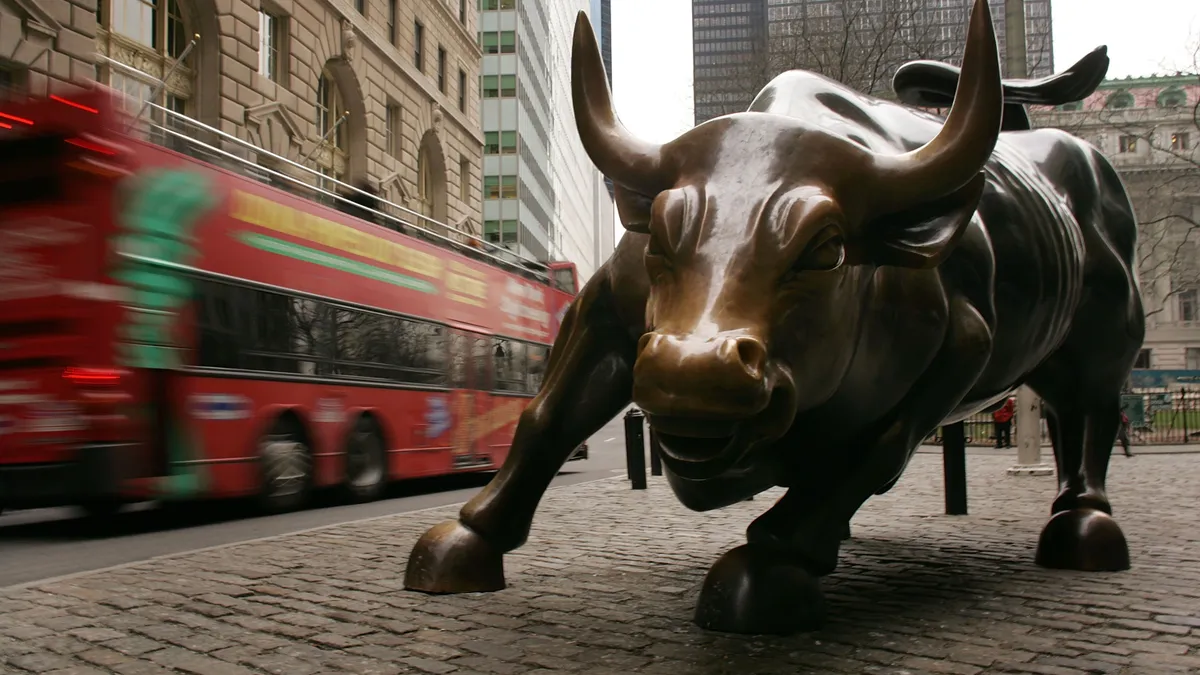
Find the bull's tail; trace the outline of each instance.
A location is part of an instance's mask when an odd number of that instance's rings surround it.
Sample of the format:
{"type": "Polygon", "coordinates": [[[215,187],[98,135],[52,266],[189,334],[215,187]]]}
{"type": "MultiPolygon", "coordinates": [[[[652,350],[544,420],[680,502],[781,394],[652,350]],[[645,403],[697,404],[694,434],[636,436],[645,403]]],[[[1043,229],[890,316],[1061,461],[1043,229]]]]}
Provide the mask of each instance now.
{"type": "MultiPolygon", "coordinates": [[[[1094,92],[1104,79],[1109,65],[1106,46],[1099,46],[1065,71],[1038,79],[1007,79],[1002,81],[1004,107],[1002,130],[1025,130],[1031,128],[1031,121],[1023,105],[1059,105],[1080,101],[1094,92]]],[[[961,71],[958,67],[942,62],[920,60],[907,63],[898,69],[893,78],[892,87],[900,101],[913,106],[946,108],[951,107],[961,71]]]]}

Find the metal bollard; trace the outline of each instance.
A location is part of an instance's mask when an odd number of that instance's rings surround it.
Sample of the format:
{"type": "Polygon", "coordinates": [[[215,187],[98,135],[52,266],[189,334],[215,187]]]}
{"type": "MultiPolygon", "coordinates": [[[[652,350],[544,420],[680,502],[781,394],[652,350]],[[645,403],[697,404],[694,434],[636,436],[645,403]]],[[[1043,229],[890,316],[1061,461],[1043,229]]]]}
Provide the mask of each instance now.
{"type": "Polygon", "coordinates": [[[950,515],[967,515],[967,492],[965,458],[965,426],[962,421],[942,428],[944,481],[945,487],[945,514],[950,515]]]}
{"type": "Polygon", "coordinates": [[[656,433],[653,428],[649,428],[649,440],[650,460],[651,476],[662,476],[661,447],[656,433]]]}
{"type": "Polygon", "coordinates": [[[645,457],[645,445],[643,427],[644,414],[634,407],[624,416],[626,449],[627,474],[632,484],[632,489],[639,490],[647,489],[647,483],[645,457]]]}

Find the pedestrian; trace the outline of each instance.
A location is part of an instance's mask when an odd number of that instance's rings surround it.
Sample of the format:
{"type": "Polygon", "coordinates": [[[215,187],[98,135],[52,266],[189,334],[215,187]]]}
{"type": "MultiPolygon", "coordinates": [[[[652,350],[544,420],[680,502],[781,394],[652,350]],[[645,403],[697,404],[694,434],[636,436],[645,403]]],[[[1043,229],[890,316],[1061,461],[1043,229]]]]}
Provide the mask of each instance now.
{"type": "Polygon", "coordinates": [[[1012,448],[1011,433],[1012,420],[1015,412],[1015,402],[1013,398],[1009,397],[1001,408],[997,410],[993,413],[994,432],[996,443],[996,448],[1012,448]]]}
{"type": "Polygon", "coordinates": [[[1132,457],[1130,449],[1130,421],[1123,406],[1120,413],[1120,424],[1118,430],[1117,439],[1121,444],[1126,457],[1132,457]]]}

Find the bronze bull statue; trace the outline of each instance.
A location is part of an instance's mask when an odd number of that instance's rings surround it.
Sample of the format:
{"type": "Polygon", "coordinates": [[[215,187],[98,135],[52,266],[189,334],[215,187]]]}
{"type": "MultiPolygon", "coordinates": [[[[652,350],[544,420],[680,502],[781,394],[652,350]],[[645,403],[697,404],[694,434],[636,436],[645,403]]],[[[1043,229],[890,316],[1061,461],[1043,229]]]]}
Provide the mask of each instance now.
{"type": "Polygon", "coordinates": [[[702,628],[741,633],[785,633],[818,627],[825,616],[817,578],[833,571],[848,522],[866,500],[894,486],[922,439],[935,429],[997,403],[1026,383],[1045,400],[1061,488],[1038,546],[1039,564],[1086,571],[1127,569],[1128,550],[1105,493],[1106,470],[1120,418],[1120,393],[1144,338],[1144,316],[1134,265],[1136,221],[1118,173],[1093,146],[1058,130],[1001,131],[1005,86],[999,72],[997,47],[986,1],[975,1],[961,72],[946,119],[866,96],[811,72],[784,72],[764,88],[748,111],[707,121],[662,146],[636,139],[616,118],[593,31],[583,14],[576,23],[572,66],[574,110],[582,143],[597,167],[616,183],[619,214],[628,231],[609,260],[588,282],[565,316],[541,391],[519,420],[511,453],[495,478],[461,509],[459,519],[434,526],[418,540],[408,562],[405,587],[431,593],[489,592],[505,588],[502,556],[525,543],[540,498],[572,450],[633,401],[644,410],[659,439],[667,482],[684,506],[700,511],[731,505],[778,485],[786,494],[747,529],[747,543],[724,554],[707,574],[694,619],[702,628]]]}

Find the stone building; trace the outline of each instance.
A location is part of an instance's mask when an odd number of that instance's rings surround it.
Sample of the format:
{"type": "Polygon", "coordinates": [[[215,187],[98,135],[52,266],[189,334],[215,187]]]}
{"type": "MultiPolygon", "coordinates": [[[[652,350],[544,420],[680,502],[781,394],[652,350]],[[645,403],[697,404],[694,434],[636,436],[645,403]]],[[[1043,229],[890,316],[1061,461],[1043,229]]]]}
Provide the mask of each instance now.
{"type": "Polygon", "coordinates": [[[1086,101],[1053,109],[1032,110],[1035,126],[1061,128],[1087,140],[1103,152],[1120,172],[1134,205],[1139,222],[1139,275],[1146,307],[1147,333],[1136,368],[1200,370],[1200,148],[1200,118],[1195,117],[1200,105],[1200,75],[1178,75],[1167,77],[1130,78],[1105,81],[1086,101]]]}
{"type": "Polygon", "coordinates": [[[170,77],[157,103],[347,183],[367,179],[389,200],[456,227],[478,233],[481,208],[479,191],[483,138],[480,130],[478,88],[481,54],[477,41],[477,0],[34,0],[1,0],[0,5],[0,85],[42,95],[68,86],[71,81],[94,78],[130,95],[133,104],[148,97],[198,33],[198,43],[170,77]],[[328,134],[344,115],[346,121],[328,134]]]}

